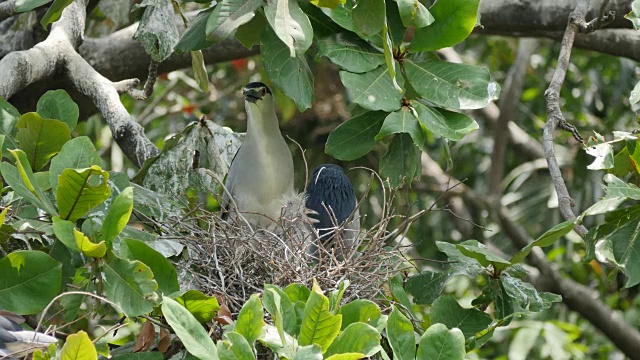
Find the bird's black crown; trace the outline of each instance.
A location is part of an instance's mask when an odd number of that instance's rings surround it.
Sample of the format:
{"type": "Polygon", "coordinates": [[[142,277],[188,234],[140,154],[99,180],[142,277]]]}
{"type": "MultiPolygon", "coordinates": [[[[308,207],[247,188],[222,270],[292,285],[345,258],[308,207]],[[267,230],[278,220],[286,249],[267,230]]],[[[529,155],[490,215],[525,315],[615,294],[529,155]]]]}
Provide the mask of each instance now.
{"type": "Polygon", "coordinates": [[[246,101],[255,102],[262,99],[266,94],[272,94],[272,93],[268,86],[261,82],[253,82],[248,84],[244,87],[242,91],[246,101]]]}

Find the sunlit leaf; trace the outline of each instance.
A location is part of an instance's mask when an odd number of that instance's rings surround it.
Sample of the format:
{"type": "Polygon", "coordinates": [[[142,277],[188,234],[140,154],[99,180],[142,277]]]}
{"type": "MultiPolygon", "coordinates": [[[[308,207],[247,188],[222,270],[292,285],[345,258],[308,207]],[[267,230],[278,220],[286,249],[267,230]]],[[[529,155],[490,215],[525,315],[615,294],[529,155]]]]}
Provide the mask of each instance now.
{"type": "Polygon", "coordinates": [[[167,322],[175,332],[182,342],[189,353],[203,360],[219,360],[216,346],[200,323],[182,305],[167,297],[163,297],[162,312],[167,322]]]}
{"type": "Polygon", "coordinates": [[[295,57],[304,54],[311,45],[313,40],[313,29],[308,17],[300,8],[296,0],[269,0],[264,8],[265,15],[269,23],[277,36],[287,47],[289,57],[295,57]]]}
{"type": "Polygon", "coordinates": [[[56,194],[56,199],[61,219],[74,221],[83,216],[90,210],[109,198],[111,194],[111,189],[108,183],[109,177],[109,173],[103,170],[98,166],[95,165],[88,168],[82,169],[65,169],[59,177],[58,188],[56,194]],[[97,185],[91,184],[98,181],[97,185]]]}
{"type": "Polygon", "coordinates": [[[153,296],[158,287],[151,270],[148,266],[139,261],[132,261],[120,258],[109,252],[106,263],[103,266],[103,271],[104,277],[103,281],[105,294],[107,298],[121,307],[127,316],[132,317],[142,315],[151,312],[154,306],[153,296]]]}
{"type": "Polygon", "coordinates": [[[94,243],[86,236],[81,232],[74,228],[74,236],[77,248],[81,252],[85,255],[91,257],[97,258],[101,258],[105,256],[107,250],[107,246],[103,240],[99,243],[94,243]]]}
{"type": "Polygon", "coordinates": [[[80,330],[78,333],[69,335],[66,340],[65,344],[61,350],[60,355],[60,360],[93,360],[98,358],[97,350],[86,332],[80,330]]]}
{"type": "Polygon", "coordinates": [[[39,170],[47,164],[51,158],[59,152],[64,144],[71,139],[69,127],[63,121],[52,119],[46,119],[34,112],[22,115],[17,122],[16,127],[17,131],[16,138],[19,144],[21,150],[25,152],[33,170],[39,170]]]}
{"type": "Polygon", "coordinates": [[[478,9],[480,0],[448,0],[446,1],[437,1],[429,10],[435,20],[430,26],[417,29],[411,44],[412,51],[424,51],[435,50],[453,46],[467,38],[476,25],[478,9]]]}
{"type": "Polygon", "coordinates": [[[234,34],[238,27],[250,21],[254,16],[255,11],[262,5],[262,0],[224,0],[218,2],[208,19],[206,26],[206,38],[215,42],[221,41],[234,34]]]}

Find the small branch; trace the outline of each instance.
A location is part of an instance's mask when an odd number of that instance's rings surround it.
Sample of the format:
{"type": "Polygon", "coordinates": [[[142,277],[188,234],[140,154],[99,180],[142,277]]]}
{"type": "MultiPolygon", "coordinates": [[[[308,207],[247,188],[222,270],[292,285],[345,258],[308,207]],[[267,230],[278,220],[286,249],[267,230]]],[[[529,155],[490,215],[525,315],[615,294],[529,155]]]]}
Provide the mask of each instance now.
{"type": "MultiPolygon", "coordinates": [[[[588,0],[579,0],[574,10],[572,13],[563,38],[557,64],[550,84],[548,88],[545,92],[545,97],[547,105],[548,118],[543,133],[543,146],[549,169],[554,186],[558,195],[559,207],[561,214],[567,221],[575,218],[572,208],[575,204],[569,193],[561,173],[555,153],[553,136],[557,128],[571,132],[576,140],[583,143],[582,138],[575,127],[567,122],[564,118],[560,106],[560,90],[564,81],[569,63],[573,42],[578,29],[576,24],[584,21],[589,2],[588,0]]],[[[588,231],[583,225],[575,225],[576,232],[584,238],[588,231]]]]}
{"type": "Polygon", "coordinates": [[[117,82],[114,82],[113,85],[118,93],[119,94],[127,93],[133,90],[140,84],[140,80],[138,79],[128,79],[117,82]]]}
{"type": "Polygon", "coordinates": [[[615,19],[616,11],[612,10],[605,14],[605,10],[609,3],[609,0],[603,0],[600,7],[599,11],[598,16],[589,22],[584,25],[584,21],[579,25],[581,33],[590,33],[600,29],[612,23],[615,19]]]}
{"type": "Polygon", "coordinates": [[[516,107],[520,103],[525,77],[531,56],[538,46],[538,40],[526,39],[520,39],[516,58],[508,73],[505,81],[504,90],[499,103],[500,114],[494,127],[494,141],[493,150],[491,158],[491,168],[489,174],[489,194],[496,197],[500,196],[502,192],[501,182],[504,176],[504,164],[508,138],[509,129],[508,124],[513,121],[516,114],[516,107]]]}

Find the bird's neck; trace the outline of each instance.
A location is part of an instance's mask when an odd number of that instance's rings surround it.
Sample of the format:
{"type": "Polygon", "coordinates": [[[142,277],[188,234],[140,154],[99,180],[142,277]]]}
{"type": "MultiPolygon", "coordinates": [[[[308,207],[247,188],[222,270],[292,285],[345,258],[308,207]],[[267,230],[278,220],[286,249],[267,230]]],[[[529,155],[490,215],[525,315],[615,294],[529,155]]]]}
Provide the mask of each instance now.
{"type": "Polygon", "coordinates": [[[268,138],[274,136],[281,136],[278,120],[275,113],[275,108],[272,106],[259,107],[251,104],[247,104],[247,111],[248,117],[246,137],[251,137],[268,138]]]}

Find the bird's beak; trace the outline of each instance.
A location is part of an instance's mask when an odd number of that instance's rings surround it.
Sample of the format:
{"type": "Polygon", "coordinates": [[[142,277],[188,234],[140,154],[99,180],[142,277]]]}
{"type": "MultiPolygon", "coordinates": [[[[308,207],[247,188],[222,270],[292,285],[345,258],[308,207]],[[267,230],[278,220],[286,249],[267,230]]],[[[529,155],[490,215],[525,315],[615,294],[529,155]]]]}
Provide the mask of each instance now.
{"type": "Polygon", "coordinates": [[[243,93],[245,100],[249,102],[256,103],[257,101],[262,99],[262,95],[258,89],[243,89],[243,93]]]}

